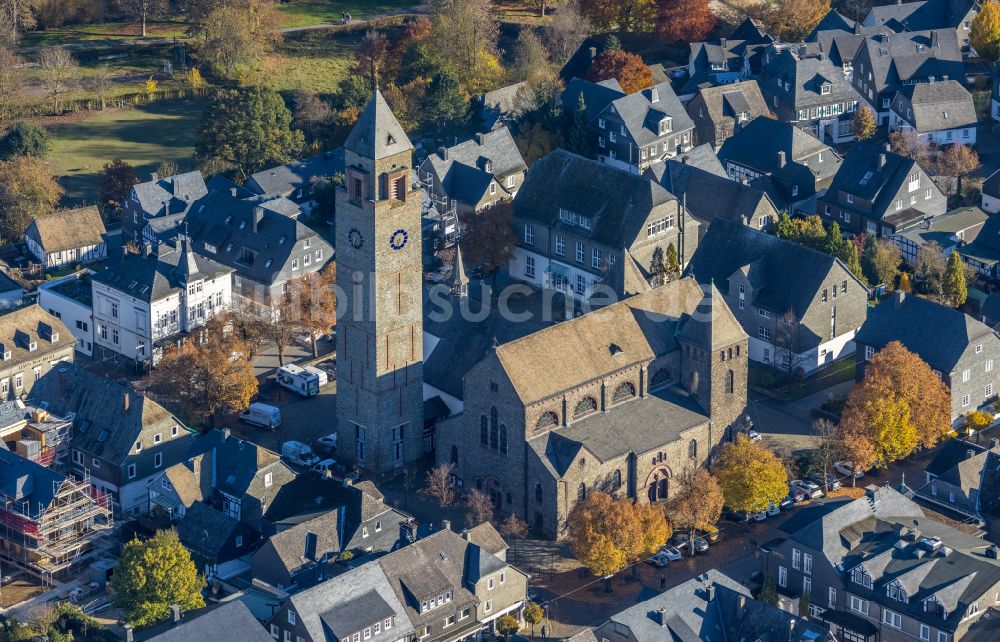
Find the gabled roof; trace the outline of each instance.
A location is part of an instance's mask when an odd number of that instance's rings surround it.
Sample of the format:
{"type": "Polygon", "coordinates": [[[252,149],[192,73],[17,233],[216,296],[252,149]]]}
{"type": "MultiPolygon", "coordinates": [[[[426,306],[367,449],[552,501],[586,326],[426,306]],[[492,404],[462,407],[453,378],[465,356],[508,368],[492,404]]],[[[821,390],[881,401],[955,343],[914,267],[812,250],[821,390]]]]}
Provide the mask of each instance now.
{"type": "Polygon", "coordinates": [[[105,227],[100,212],[96,206],[89,206],[75,209],[63,210],[33,219],[26,234],[36,239],[48,254],[66,250],[97,245],[105,243],[105,227]]]}
{"type": "Polygon", "coordinates": [[[467,540],[483,549],[493,555],[499,555],[509,549],[508,545],[493,525],[488,521],[468,529],[465,535],[467,540]]]}
{"type": "MultiPolygon", "coordinates": [[[[464,203],[477,204],[482,200],[493,181],[517,173],[526,171],[527,167],[509,131],[505,126],[484,134],[477,134],[474,138],[428,156],[425,162],[431,165],[449,196],[464,203]]],[[[502,181],[499,186],[504,189],[502,181]]]]}
{"type": "Polygon", "coordinates": [[[157,177],[150,181],[138,184],[133,187],[133,194],[137,199],[142,211],[151,216],[160,216],[168,211],[171,215],[184,213],[199,199],[208,193],[204,178],[198,170],[163,178],[157,177]]]}
{"type": "Polygon", "coordinates": [[[595,83],[581,78],[572,78],[567,84],[562,94],[561,100],[564,107],[569,113],[575,113],[577,108],[580,94],[583,94],[587,119],[594,120],[610,103],[626,94],[617,80],[613,78],[595,83]]]}
{"type": "Polygon", "coordinates": [[[935,30],[875,34],[867,37],[861,48],[865,50],[870,63],[874,89],[878,92],[890,87],[902,88],[907,80],[925,81],[931,77],[940,80],[964,78],[965,73],[960,46],[954,29],[939,28],[935,30]]]}
{"type": "Polygon", "coordinates": [[[491,130],[516,117],[520,108],[520,96],[526,99],[533,96],[533,91],[526,81],[522,81],[484,93],[481,98],[483,123],[487,130],[491,130]]]}
{"type": "Polygon", "coordinates": [[[294,161],[255,173],[246,181],[246,187],[256,194],[280,195],[287,197],[292,196],[299,189],[310,186],[313,181],[328,178],[338,173],[344,173],[344,148],[337,148],[309,158],[294,161]]]}
{"type": "Polygon", "coordinates": [[[718,153],[719,160],[724,163],[731,161],[750,167],[756,168],[765,173],[774,173],[779,171],[779,152],[784,152],[786,165],[796,162],[823,151],[829,150],[829,146],[823,143],[807,132],[791,124],[760,116],[744,126],[735,134],[724,142],[718,153]]]}
{"type": "Polygon", "coordinates": [[[898,3],[872,7],[864,22],[871,25],[886,25],[898,30],[914,31],[932,29],[955,28],[960,26],[962,20],[975,5],[975,0],[921,0],[914,2],[898,3]]]}
{"type": "Polygon", "coordinates": [[[897,192],[912,171],[919,168],[915,161],[877,146],[867,143],[855,143],[843,160],[828,190],[828,194],[836,194],[840,191],[874,202],[873,212],[879,213],[888,211],[897,192]]]}
{"type": "Polygon", "coordinates": [[[716,123],[728,122],[734,120],[740,113],[747,113],[750,119],[760,115],[768,115],[770,111],[761,93],[759,86],[755,80],[699,89],[699,93],[702,97],[708,111],[708,116],[716,123]]]}
{"type": "Polygon", "coordinates": [[[537,221],[547,226],[558,226],[560,209],[564,209],[592,219],[592,227],[589,231],[574,227],[574,233],[583,235],[611,247],[624,248],[634,240],[653,208],[676,199],[653,180],[572,153],[561,148],[534,162],[512,203],[515,216],[537,221]]]}
{"type": "Polygon", "coordinates": [[[35,519],[47,508],[53,499],[57,486],[65,480],[65,476],[35,462],[22,457],[5,449],[0,449],[0,497],[11,502],[10,506],[18,512],[26,508],[26,518],[35,519]]]}
{"type": "Polygon", "coordinates": [[[264,544],[273,548],[278,559],[289,573],[293,573],[302,566],[323,559],[328,553],[332,557],[341,552],[340,531],[342,527],[339,510],[332,510],[273,535],[264,544]],[[306,558],[306,544],[310,533],[316,539],[313,559],[306,558]]]}
{"type": "Polygon", "coordinates": [[[761,207],[768,213],[776,216],[778,211],[771,199],[764,191],[732,180],[725,175],[704,170],[690,163],[678,162],[675,158],[651,167],[654,175],[659,174],[660,184],[684,203],[689,213],[706,225],[717,219],[743,224],[748,223],[751,216],[761,207]]]}
{"type": "Polygon", "coordinates": [[[186,510],[185,514],[178,525],[178,535],[184,545],[200,555],[213,559],[223,551],[232,538],[236,535],[237,531],[248,528],[239,520],[216,509],[202,502],[197,502],[186,510]]]}
{"type": "Polygon", "coordinates": [[[643,146],[662,138],[657,124],[665,117],[672,118],[671,133],[685,131],[695,126],[674,91],[670,82],[666,81],[647,89],[617,98],[611,102],[636,145],[643,146]]]}
{"type": "Polygon", "coordinates": [[[805,39],[808,42],[817,41],[817,36],[820,32],[837,30],[846,31],[853,31],[856,23],[852,20],[841,14],[832,8],[824,16],[812,31],[805,39]]]}
{"type": "Polygon", "coordinates": [[[898,105],[897,114],[912,125],[919,132],[929,132],[976,126],[977,118],[972,96],[956,79],[938,82],[909,85],[900,90],[893,102],[894,107],[898,105]],[[900,103],[901,96],[904,100],[900,103]]]}
{"type": "Polygon", "coordinates": [[[379,90],[377,88],[375,94],[361,113],[344,144],[344,148],[353,151],[363,158],[378,159],[412,150],[412,144],[379,90]]]}
{"type": "Polygon", "coordinates": [[[880,349],[892,341],[899,341],[909,350],[917,354],[933,369],[947,375],[953,371],[971,343],[985,343],[984,350],[1000,355],[1000,339],[995,332],[983,323],[959,310],[919,297],[897,292],[870,311],[865,322],[855,337],[856,342],[880,349]]]}
{"type": "Polygon", "coordinates": [[[146,642],[179,642],[237,640],[244,642],[273,642],[273,639],[242,601],[232,600],[207,609],[197,614],[185,613],[182,622],[150,637],[136,636],[146,642]]]}
{"type": "MultiPolygon", "coordinates": [[[[771,47],[770,62],[765,64],[762,74],[764,78],[760,89],[770,95],[777,96],[794,111],[836,103],[858,101],[861,97],[851,83],[850,79],[836,63],[832,55],[826,55],[818,50],[817,45],[784,45],[771,47]],[[822,93],[825,85],[829,93],[822,93]],[[809,51],[803,52],[803,47],[809,51]]],[[[850,45],[838,39],[829,41],[824,37],[819,47],[825,43],[831,47],[837,45],[837,53],[842,56],[848,56],[847,60],[852,60],[855,52],[843,53],[843,49],[850,49],[850,45]]],[[[854,47],[860,44],[861,36],[857,36],[858,40],[854,47]]]]}
{"type": "Polygon", "coordinates": [[[0,361],[4,368],[13,368],[19,364],[61,351],[65,351],[70,346],[75,344],[76,340],[69,329],[61,320],[41,308],[36,303],[0,315],[0,356],[5,352],[10,351],[10,358],[0,361]],[[31,349],[31,343],[35,343],[35,350],[31,349]]]}

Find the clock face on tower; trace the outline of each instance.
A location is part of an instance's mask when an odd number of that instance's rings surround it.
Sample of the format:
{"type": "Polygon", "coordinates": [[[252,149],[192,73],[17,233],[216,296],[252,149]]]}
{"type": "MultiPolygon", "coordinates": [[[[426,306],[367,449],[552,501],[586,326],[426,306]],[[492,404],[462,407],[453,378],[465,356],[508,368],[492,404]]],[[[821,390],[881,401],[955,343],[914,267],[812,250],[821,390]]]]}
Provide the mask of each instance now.
{"type": "Polygon", "coordinates": [[[397,229],[390,237],[389,241],[390,247],[394,250],[400,250],[404,248],[408,241],[408,232],[403,229],[397,229]]]}
{"type": "Polygon", "coordinates": [[[360,231],[356,229],[350,229],[348,236],[348,240],[352,248],[356,249],[360,249],[363,245],[364,241],[363,237],[360,231]]]}

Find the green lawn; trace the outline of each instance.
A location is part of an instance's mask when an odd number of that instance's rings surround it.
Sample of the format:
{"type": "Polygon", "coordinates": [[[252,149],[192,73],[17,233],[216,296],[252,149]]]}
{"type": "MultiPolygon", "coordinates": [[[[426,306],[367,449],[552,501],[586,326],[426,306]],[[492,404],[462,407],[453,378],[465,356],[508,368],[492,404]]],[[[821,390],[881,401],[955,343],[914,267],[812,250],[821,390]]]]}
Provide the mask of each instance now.
{"type": "MultiPolygon", "coordinates": [[[[140,25],[129,23],[104,23],[99,24],[69,26],[62,28],[28,32],[21,37],[18,43],[18,47],[40,47],[62,45],[75,43],[105,41],[112,43],[140,38],[140,25]]],[[[187,24],[178,22],[167,22],[165,23],[147,23],[147,39],[169,39],[185,37],[187,24]]]]}
{"type": "Polygon", "coordinates": [[[286,19],[285,27],[293,27],[327,23],[339,23],[345,10],[354,19],[365,19],[373,16],[410,10],[422,4],[419,0],[293,0],[279,5],[279,11],[286,19]]]}
{"type": "Polygon", "coordinates": [[[190,169],[203,103],[199,101],[176,101],[155,103],[129,110],[103,112],[76,123],[52,126],[53,149],[48,158],[66,191],[64,201],[68,205],[97,201],[98,195],[97,174],[105,163],[117,157],[133,165],[139,177],[144,181],[161,161],[175,160],[182,170],[190,169]]]}
{"type": "Polygon", "coordinates": [[[293,34],[285,38],[278,48],[275,56],[277,69],[271,77],[271,87],[283,92],[292,92],[302,88],[322,93],[335,93],[338,84],[346,75],[353,61],[353,53],[362,37],[362,33],[349,32],[343,33],[319,32],[312,32],[301,34],[293,34]]]}

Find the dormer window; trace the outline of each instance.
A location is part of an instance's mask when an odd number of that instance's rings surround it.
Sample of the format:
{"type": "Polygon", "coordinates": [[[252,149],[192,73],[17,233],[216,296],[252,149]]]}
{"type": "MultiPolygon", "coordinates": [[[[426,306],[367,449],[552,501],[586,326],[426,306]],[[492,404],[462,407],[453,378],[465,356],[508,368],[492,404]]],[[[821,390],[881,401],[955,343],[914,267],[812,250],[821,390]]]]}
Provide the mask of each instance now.
{"type": "Polygon", "coordinates": [[[659,131],[660,135],[669,133],[671,131],[672,123],[672,119],[668,117],[661,120],[659,124],[659,131]]]}
{"type": "Polygon", "coordinates": [[[37,343],[36,341],[33,341],[29,342],[29,351],[32,352],[36,350],[37,348],[37,343]]]}
{"type": "Polygon", "coordinates": [[[10,360],[12,357],[12,352],[9,350],[4,350],[3,353],[3,358],[6,362],[6,360],[10,360]]]}
{"type": "Polygon", "coordinates": [[[903,603],[908,603],[908,596],[904,588],[897,582],[894,582],[886,586],[886,593],[888,597],[903,603]]]}
{"type": "Polygon", "coordinates": [[[852,570],[851,573],[852,581],[866,588],[871,589],[872,587],[872,579],[865,570],[865,569],[859,566],[852,570]]]}
{"type": "Polygon", "coordinates": [[[492,162],[488,159],[485,163],[484,168],[486,172],[491,173],[492,173],[492,162]]]}
{"type": "Polygon", "coordinates": [[[821,94],[823,95],[827,95],[831,93],[832,91],[832,85],[828,83],[825,83],[821,85],[821,94]]]}
{"type": "Polygon", "coordinates": [[[55,342],[59,341],[59,333],[57,332],[52,332],[51,335],[51,342],[55,342]]]}

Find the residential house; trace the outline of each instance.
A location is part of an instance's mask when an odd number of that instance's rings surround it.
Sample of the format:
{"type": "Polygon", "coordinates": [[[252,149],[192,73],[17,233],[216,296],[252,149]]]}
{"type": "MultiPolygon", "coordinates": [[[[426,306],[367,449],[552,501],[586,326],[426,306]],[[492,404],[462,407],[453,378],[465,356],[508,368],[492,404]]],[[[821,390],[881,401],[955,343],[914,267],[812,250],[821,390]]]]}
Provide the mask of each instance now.
{"type": "Polygon", "coordinates": [[[749,337],[749,358],[788,371],[810,372],[836,359],[854,353],[854,336],[866,318],[868,289],[838,258],[742,225],[719,220],[710,226],[687,270],[705,287],[714,284],[749,337]]]}
{"type": "Polygon", "coordinates": [[[992,172],[983,183],[982,187],[981,208],[986,212],[990,214],[995,214],[1000,212],[1000,170],[992,172]]]}
{"type": "Polygon", "coordinates": [[[954,30],[940,29],[934,30],[912,31],[893,33],[887,30],[867,36],[854,58],[852,76],[854,87],[877,114],[879,125],[888,122],[891,103],[896,94],[909,85],[954,79],[961,81],[966,77],[960,48],[954,30]]]}
{"type": "Polygon", "coordinates": [[[907,85],[898,91],[892,101],[889,116],[889,131],[915,132],[922,141],[942,145],[957,143],[975,146],[976,140],[977,117],[971,94],[958,81],[952,80],[907,85]]]}
{"type": "Polygon", "coordinates": [[[344,552],[350,551],[355,559],[377,557],[416,540],[416,525],[412,517],[385,504],[384,497],[370,480],[346,488],[346,501],[335,509],[299,522],[270,536],[252,558],[253,578],[287,592],[293,592],[312,586],[335,573],[328,566],[344,552]]]}
{"type": "Polygon", "coordinates": [[[917,495],[924,501],[943,508],[946,513],[957,513],[968,519],[981,524],[979,495],[982,488],[983,476],[988,462],[997,463],[996,457],[1000,454],[1000,440],[991,438],[986,445],[978,443],[979,439],[970,435],[969,439],[952,439],[943,443],[925,469],[925,483],[916,488],[917,495]]]}
{"type": "Polygon", "coordinates": [[[956,250],[961,253],[966,245],[974,242],[989,217],[983,210],[977,207],[963,207],[924,221],[912,227],[885,237],[900,248],[903,260],[912,264],[921,248],[936,242],[946,257],[956,250]]]}
{"type": "Polygon", "coordinates": [[[183,545],[191,552],[193,560],[201,573],[209,580],[216,579],[225,580],[250,570],[250,558],[260,539],[260,533],[248,524],[203,502],[195,502],[187,510],[177,526],[178,537],[183,545]]]}
{"type": "Polygon", "coordinates": [[[514,123],[526,105],[534,104],[534,92],[525,80],[493,90],[477,97],[481,110],[482,126],[487,132],[506,127],[514,123]]]}
{"type": "MultiPolygon", "coordinates": [[[[272,637],[241,600],[232,600],[213,605],[203,610],[190,611],[183,614],[177,622],[171,621],[143,631],[137,635],[133,635],[133,639],[142,642],[189,642],[193,640],[239,640],[243,642],[274,642],[272,637]]],[[[132,630],[127,630],[125,642],[133,642],[127,638],[132,630]]]]}
{"type": "Polygon", "coordinates": [[[1000,278],[1000,233],[1000,217],[992,215],[987,217],[980,230],[970,242],[958,245],[956,249],[967,266],[974,270],[978,278],[982,279],[992,290],[994,285],[1000,278]]]}
{"type": "Polygon", "coordinates": [[[827,222],[837,221],[844,232],[888,236],[922,221],[946,213],[948,200],[927,173],[913,160],[869,143],[858,143],[851,148],[826,192],[817,200],[817,213],[827,222]]]}
{"type": "Polygon", "coordinates": [[[12,567],[46,579],[63,578],[108,549],[113,522],[106,495],[92,491],[85,479],[75,479],[0,447],[0,520],[3,524],[0,534],[0,550],[4,558],[5,573],[11,573],[12,567]]]}
{"type": "Polygon", "coordinates": [[[664,250],[673,243],[683,263],[697,245],[698,223],[693,217],[682,218],[677,199],[650,179],[558,149],[534,163],[513,203],[513,217],[518,241],[510,267],[510,276],[535,286],[555,289],[580,298],[589,297],[597,283],[606,285],[619,295],[640,292],[647,288],[648,270],[653,252],[657,246],[664,250]]]}
{"type": "Polygon", "coordinates": [[[0,315],[0,400],[24,399],[41,378],[64,362],[73,362],[75,339],[63,322],[37,305],[33,305],[0,315]]]}
{"type": "Polygon", "coordinates": [[[956,38],[963,52],[971,53],[970,38],[972,23],[978,11],[978,3],[974,0],[920,0],[911,2],[898,2],[881,6],[873,6],[862,23],[868,27],[886,27],[896,32],[951,28],[955,30],[956,38]]]}
{"type": "Polygon", "coordinates": [[[436,154],[429,154],[418,168],[418,178],[441,214],[452,212],[460,216],[480,210],[500,200],[513,198],[523,181],[527,167],[509,130],[505,126],[486,133],[477,133],[474,138],[448,148],[442,146],[436,154]]]}
{"type": "Polygon", "coordinates": [[[813,620],[827,623],[837,640],[899,642],[918,640],[933,642],[983,642],[992,638],[976,636],[978,621],[997,617],[992,607],[1000,585],[1000,564],[985,554],[988,543],[928,517],[918,505],[890,487],[869,486],[863,498],[821,500],[801,509],[780,528],[786,536],[764,545],[764,575],[776,583],[781,603],[790,609],[806,595],[813,620]]]}
{"type": "Polygon", "coordinates": [[[160,178],[155,172],[151,180],[134,186],[129,196],[122,205],[122,233],[124,242],[140,243],[143,237],[143,231],[149,221],[169,217],[183,217],[189,210],[193,204],[209,193],[201,171],[192,171],[173,176],[160,178]]]}
{"type": "Polygon", "coordinates": [[[893,341],[897,341],[924,360],[951,390],[951,416],[953,421],[960,421],[962,414],[989,406],[997,399],[998,372],[994,365],[995,360],[1000,360],[1000,337],[988,326],[959,310],[898,291],[869,312],[867,319],[856,336],[858,369],[858,378],[863,377],[865,365],[877,351],[893,341]]]}
{"type": "Polygon", "coordinates": [[[718,156],[732,179],[739,182],[749,183],[766,176],[789,203],[796,203],[814,196],[831,182],[841,165],[841,157],[827,145],[806,131],[790,124],[764,117],[759,117],[742,128],[740,132],[727,140],[718,151],[718,156]]]}
{"type": "Polygon", "coordinates": [[[772,44],[765,52],[761,88],[768,105],[779,120],[790,123],[823,141],[841,143],[854,139],[852,117],[858,106],[860,98],[856,90],[851,86],[849,74],[822,49],[822,44],[805,43],[801,44],[772,44]]]}
{"type": "Polygon", "coordinates": [[[148,483],[160,471],[190,456],[190,452],[199,446],[194,431],[190,430],[166,409],[134,389],[65,362],[36,381],[27,401],[37,407],[45,407],[55,415],[72,419],[71,457],[73,474],[81,478],[88,478],[94,488],[111,496],[116,515],[141,515],[149,512],[148,483]]]}
{"type": "Polygon", "coordinates": [[[718,149],[724,141],[735,133],[743,126],[759,116],[769,116],[770,112],[761,93],[760,88],[754,79],[720,86],[701,88],[687,105],[687,111],[695,125],[695,145],[710,144],[714,149],[718,149]]]}
{"type": "MultiPolygon", "coordinates": [[[[657,164],[646,170],[645,175],[654,179],[681,202],[685,212],[699,222],[699,243],[712,222],[717,219],[738,223],[758,229],[766,229],[776,220],[779,212],[769,195],[763,190],[731,180],[713,154],[712,159],[717,168],[705,169],[688,153],[679,159],[675,158],[657,164]]],[[[708,146],[697,147],[692,152],[708,146]]]]}
{"type": "Polygon", "coordinates": [[[3,272],[0,272],[0,309],[6,309],[18,307],[24,302],[25,291],[22,285],[3,272]]]}
{"type": "Polygon", "coordinates": [[[753,19],[747,18],[734,32],[727,37],[705,42],[690,42],[688,69],[688,78],[679,92],[686,101],[701,88],[728,84],[741,80],[748,80],[760,71],[763,60],[763,53],[767,46],[774,42],[774,38],[765,32],[753,19]]]}
{"type": "Polygon", "coordinates": [[[667,80],[633,94],[625,94],[616,83],[607,83],[584,90],[585,81],[576,80],[568,85],[563,94],[563,104],[570,113],[576,113],[579,92],[585,93],[586,117],[591,127],[595,157],[601,162],[635,173],[640,173],[653,163],[682,153],[691,148],[694,124],[667,80]],[[588,93],[601,97],[588,101],[588,93]]]}
{"type": "Polygon", "coordinates": [[[188,238],[180,236],[167,243],[144,241],[142,254],[128,254],[123,261],[95,273],[92,278],[94,341],[101,356],[113,352],[137,363],[152,365],[159,361],[164,347],[179,344],[211,318],[229,309],[232,302],[232,277],[233,269],[195,252],[188,238]]]}
{"type": "Polygon", "coordinates": [[[431,535],[290,597],[267,622],[271,635],[292,640],[300,637],[308,642],[362,641],[366,638],[374,642],[412,641],[441,642],[479,636],[481,632],[495,632],[497,619],[508,613],[519,619],[526,600],[527,578],[522,572],[446,527],[431,535]]]}
{"type": "Polygon", "coordinates": [[[827,626],[792,614],[753,598],[747,588],[714,568],[702,574],[621,611],[593,630],[593,639],[611,642],[660,642],[664,640],[706,641],[725,640],[773,640],[776,633],[782,642],[832,642],[827,626]]]}
{"type": "Polygon", "coordinates": [[[705,463],[720,443],[731,438],[746,408],[747,336],[717,290],[700,286],[693,278],[683,278],[489,349],[463,377],[463,411],[437,424],[435,432],[437,463],[452,464],[457,486],[478,489],[491,497],[498,514],[515,514],[549,538],[561,537],[572,508],[594,491],[651,503],[668,501],[675,492],[674,472],[705,463]]]}
{"type": "Polygon", "coordinates": [[[35,217],[29,225],[25,233],[25,240],[29,251],[46,269],[58,269],[66,266],[100,261],[107,258],[106,230],[100,211],[96,205],[74,209],[62,210],[43,216],[35,217]]]}
{"type": "Polygon", "coordinates": [[[237,520],[247,523],[257,531],[265,531],[264,515],[277,498],[284,486],[296,478],[296,473],[275,453],[253,443],[232,436],[227,429],[212,432],[203,439],[208,440],[197,452],[155,475],[148,488],[150,505],[160,507],[172,517],[184,517],[188,509],[197,502],[202,502],[237,520]]]}
{"type": "Polygon", "coordinates": [[[93,326],[92,279],[93,271],[86,269],[40,284],[37,289],[39,306],[53,316],[63,321],[76,341],[75,350],[90,357],[93,353],[94,331],[93,326]]]}
{"type": "Polygon", "coordinates": [[[288,199],[301,206],[306,213],[313,207],[316,186],[338,174],[344,174],[344,153],[341,147],[312,157],[294,161],[252,174],[243,187],[257,195],[280,196],[288,199]]]}

